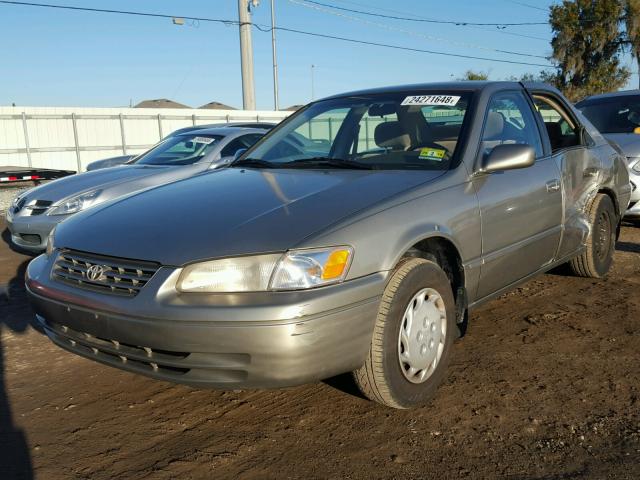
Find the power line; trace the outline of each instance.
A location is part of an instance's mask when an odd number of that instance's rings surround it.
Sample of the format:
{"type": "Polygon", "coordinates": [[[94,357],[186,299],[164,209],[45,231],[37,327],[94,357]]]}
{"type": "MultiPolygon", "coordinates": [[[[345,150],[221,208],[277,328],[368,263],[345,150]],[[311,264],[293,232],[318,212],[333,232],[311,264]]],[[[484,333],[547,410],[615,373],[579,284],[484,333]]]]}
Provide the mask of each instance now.
{"type": "MultiPolygon", "coordinates": [[[[427,54],[460,58],[530,66],[550,67],[550,64],[531,63],[519,61],[450,53],[446,52],[408,47],[397,45],[374,42],[301,30],[286,27],[276,26],[275,29],[278,30],[302,35],[335,40],[351,43],[427,54]]],[[[226,25],[240,25],[237,20],[201,17],[192,17],[181,15],[172,15],[153,13],[120,10],[100,9],[85,7],[80,7],[29,2],[5,0],[0,0],[0,4],[7,4],[36,7],[51,8],[98,13],[108,13],[115,14],[162,18],[183,18],[191,20],[197,20],[201,22],[209,22],[220,23],[226,25]]],[[[253,23],[252,25],[262,32],[271,32],[272,27],[253,23]]]]}
{"type": "Polygon", "coordinates": [[[549,12],[549,8],[544,8],[533,5],[515,0],[504,0],[507,1],[507,2],[522,6],[541,11],[549,12]]]}
{"type": "MultiPolygon", "coordinates": [[[[492,29],[469,25],[458,25],[464,27],[511,36],[526,38],[541,41],[548,43],[551,41],[547,38],[508,31],[500,28],[492,29]]],[[[380,7],[375,7],[379,10],[402,15],[411,15],[415,18],[427,19],[424,17],[416,16],[409,12],[403,11],[380,7]]],[[[360,7],[368,7],[368,5],[348,0],[334,0],[343,3],[354,5],[360,7]]]]}
{"type": "Polygon", "coordinates": [[[488,32],[496,33],[530,39],[543,41],[550,44],[550,40],[547,38],[518,33],[502,30],[504,29],[489,29],[484,27],[472,26],[466,26],[469,28],[480,30],[488,32]]]}
{"type": "Polygon", "coordinates": [[[304,35],[330,39],[359,44],[382,47],[392,49],[409,51],[428,54],[453,57],[469,59],[489,61],[503,63],[544,67],[551,67],[551,64],[544,64],[524,62],[511,60],[483,57],[445,52],[407,47],[397,45],[387,44],[331,35],[304,31],[283,27],[275,27],[277,31],[280,30],[304,35]]]}
{"type": "Polygon", "coordinates": [[[446,24],[462,26],[472,25],[479,26],[498,26],[502,27],[511,26],[521,26],[544,25],[548,25],[548,22],[521,22],[485,23],[461,21],[453,21],[432,19],[428,19],[412,17],[406,17],[369,12],[361,10],[352,9],[324,3],[313,0],[304,0],[309,3],[344,11],[383,18],[406,21],[426,23],[446,24]]]}
{"type": "Polygon", "coordinates": [[[422,38],[427,40],[436,41],[447,43],[464,48],[469,48],[505,54],[545,59],[548,57],[544,56],[507,50],[503,50],[467,43],[455,41],[448,39],[410,30],[400,28],[390,25],[376,22],[358,17],[356,17],[340,12],[333,11],[314,4],[309,4],[314,2],[308,2],[305,0],[289,0],[290,3],[314,10],[319,12],[337,16],[344,19],[365,24],[422,38]]]}
{"type": "Polygon", "coordinates": [[[66,5],[61,5],[40,3],[6,0],[0,0],[0,3],[24,6],[40,7],[69,10],[82,11],[98,13],[106,13],[150,17],[171,19],[174,18],[180,18],[197,21],[220,23],[231,26],[239,25],[239,22],[235,20],[220,19],[214,18],[192,17],[181,15],[171,15],[145,12],[141,12],[120,10],[102,9],[86,7],[78,7],[66,5]]]}

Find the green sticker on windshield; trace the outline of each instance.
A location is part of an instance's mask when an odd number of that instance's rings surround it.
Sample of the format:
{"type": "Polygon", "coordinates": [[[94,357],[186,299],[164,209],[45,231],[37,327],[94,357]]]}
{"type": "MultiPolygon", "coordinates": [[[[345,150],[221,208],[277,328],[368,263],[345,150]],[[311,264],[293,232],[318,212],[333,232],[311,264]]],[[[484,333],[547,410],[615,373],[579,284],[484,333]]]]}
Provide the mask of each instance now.
{"type": "Polygon", "coordinates": [[[430,148],[423,148],[420,150],[419,159],[428,160],[441,161],[445,158],[446,150],[442,149],[430,148]]]}

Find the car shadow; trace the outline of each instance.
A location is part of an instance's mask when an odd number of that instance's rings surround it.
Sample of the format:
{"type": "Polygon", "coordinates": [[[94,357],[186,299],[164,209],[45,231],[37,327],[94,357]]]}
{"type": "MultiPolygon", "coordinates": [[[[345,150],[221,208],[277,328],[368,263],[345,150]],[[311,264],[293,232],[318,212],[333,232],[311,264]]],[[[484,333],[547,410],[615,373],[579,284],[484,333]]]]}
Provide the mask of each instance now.
{"type": "Polygon", "coordinates": [[[629,242],[618,241],[616,245],[616,250],[621,251],[633,253],[640,253],[640,244],[633,243],[629,242]]]}
{"type": "MultiPolygon", "coordinates": [[[[24,432],[14,423],[5,378],[6,356],[4,352],[3,337],[0,335],[0,477],[4,479],[29,480],[34,478],[33,469],[29,446],[24,432]]],[[[26,291],[24,285],[24,275],[30,259],[26,259],[19,265],[14,275],[7,284],[0,284],[0,334],[7,331],[17,334],[25,334],[33,324],[34,315],[28,304],[26,291]]]]}
{"type": "Polygon", "coordinates": [[[21,248],[15,245],[11,240],[11,234],[7,227],[5,228],[0,235],[2,239],[7,245],[11,250],[22,255],[27,255],[33,257],[37,256],[37,254],[21,248]]]}
{"type": "Polygon", "coordinates": [[[368,400],[362,393],[357,386],[355,382],[351,373],[345,373],[323,380],[323,382],[331,387],[349,395],[363,399],[368,400]]]}

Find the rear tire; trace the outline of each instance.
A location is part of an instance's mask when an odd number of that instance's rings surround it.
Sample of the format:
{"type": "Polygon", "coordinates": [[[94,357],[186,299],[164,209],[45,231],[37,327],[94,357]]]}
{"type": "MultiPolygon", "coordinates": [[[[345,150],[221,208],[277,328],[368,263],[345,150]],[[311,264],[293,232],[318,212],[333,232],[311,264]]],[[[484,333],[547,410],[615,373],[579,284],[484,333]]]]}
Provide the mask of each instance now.
{"type": "Polygon", "coordinates": [[[457,335],[454,298],[448,277],[436,263],[420,258],[412,258],[400,264],[392,275],[383,294],[377,317],[369,353],[364,365],[354,372],[355,383],[366,397],[381,404],[395,408],[411,408],[425,404],[435,395],[437,388],[444,379],[451,352],[453,342],[457,335]]]}
{"type": "Polygon", "coordinates": [[[597,194],[590,205],[587,212],[590,229],[586,244],[586,248],[584,252],[570,261],[569,266],[573,274],[583,277],[596,278],[603,278],[607,273],[612,263],[616,240],[617,217],[611,198],[605,194],[597,194]]]}

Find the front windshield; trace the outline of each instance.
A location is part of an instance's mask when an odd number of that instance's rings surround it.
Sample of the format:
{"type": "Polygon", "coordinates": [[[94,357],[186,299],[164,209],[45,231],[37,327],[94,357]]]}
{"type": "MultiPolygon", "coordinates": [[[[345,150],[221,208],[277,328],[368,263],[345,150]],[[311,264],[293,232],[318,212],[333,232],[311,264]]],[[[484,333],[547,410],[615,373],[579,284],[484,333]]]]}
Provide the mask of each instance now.
{"type": "Polygon", "coordinates": [[[606,99],[595,100],[591,103],[578,104],[579,109],[601,133],[633,133],[636,128],[640,127],[640,96],[626,96],[622,97],[613,97],[606,99]]]}
{"type": "Polygon", "coordinates": [[[172,136],[167,138],[146,153],[136,158],[133,163],[147,165],[189,165],[197,162],[203,159],[203,157],[216,147],[218,142],[224,137],[217,135],[204,134],[196,132],[195,133],[172,136]]]}
{"type": "Polygon", "coordinates": [[[425,91],[406,91],[408,92],[340,98],[317,102],[294,116],[236,162],[236,166],[252,166],[268,168],[347,168],[448,170],[454,162],[461,138],[471,94],[467,92],[425,91]]]}

